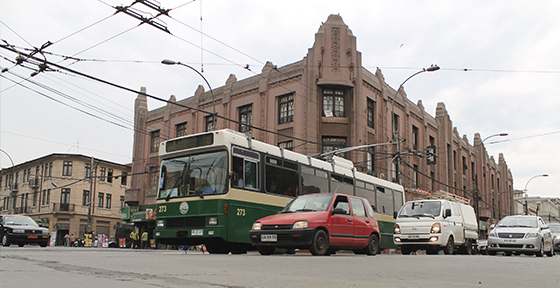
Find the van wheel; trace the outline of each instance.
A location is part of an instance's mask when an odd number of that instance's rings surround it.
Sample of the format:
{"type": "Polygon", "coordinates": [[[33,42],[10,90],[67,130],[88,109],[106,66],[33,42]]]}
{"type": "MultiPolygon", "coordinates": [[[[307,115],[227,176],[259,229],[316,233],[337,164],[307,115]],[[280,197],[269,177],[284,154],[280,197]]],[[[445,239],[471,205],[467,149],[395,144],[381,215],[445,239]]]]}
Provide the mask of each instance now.
{"type": "Polygon", "coordinates": [[[365,253],[368,255],[375,255],[379,253],[379,243],[377,235],[373,234],[371,234],[368,243],[368,245],[365,249],[365,253]]]}
{"type": "Polygon", "coordinates": [[[329,238],[327,234],[324,230],[317,230],[313,238],[312,243],[309,250],[310,250],[311,254],[314,255],[322,256],[326,254],[328,250],[329,246],[329,238]]]}
{"type": "Polygon", "coordinates": [[[455,249],[454,240],[452,236],[450,236],[448,240],[447,244],[443,249],[444,253],[447,255],[452,255],[455,249]]]}
{"type": "Polygon", "coordinates": [[[463,254],[470,255],[474,254],[473,253],[472,243],[471,240],[466,240],[466,241],[462,250],[463,254]]]}

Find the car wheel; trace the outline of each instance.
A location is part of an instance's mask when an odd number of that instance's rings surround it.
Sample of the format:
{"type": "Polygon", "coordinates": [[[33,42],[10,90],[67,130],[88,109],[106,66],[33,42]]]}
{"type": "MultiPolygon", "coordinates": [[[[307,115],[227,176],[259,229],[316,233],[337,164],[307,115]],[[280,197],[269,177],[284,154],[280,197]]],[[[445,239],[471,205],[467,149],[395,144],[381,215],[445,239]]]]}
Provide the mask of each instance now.
{"type": "Polygon", "coordinates": [[[452,255],[455,249],[454,241],[453,236],[450,236],[448,240],[447,244],[443,249],[444,253],[448,255],[452,255]]]}
{"type": "Polygon", "coordinates": [[[545,253],[544,250],[544,244],[541,240],[539,251],[536,253],[534,254],[538,257],[543,257],[545,253]]]}
{"type": "Polygon", "coordinates": [[[368,245],[365,249],[365,253],[368,255],[375,255],[379,253],[379,243],[377,235],[373,234],[371,234],[368,243],[368,245]]]}
{"type": "Polygon", "coordinates": [[[19,247],[24,247],[24,244],[18,244],[19,247]]]}
{"type": "Polygon", "coordinates": [[[3,235],[2,240],[2,244],[5,248],[6,247],[10,246],[10,241],[8,235],[3,235]]]}
{"type": "Polygon", "coordinates": [[[257,248],[258,252],[262,255],[269,255],[273,254],[275,247],[271,246],[257,246],[257,248]]]}
{"type": "Polygon", "coordinates": [[[312,255],[317,255],[321,256],[326,254],[328,250],[329,246],[329,239],[327,233],[323,230],[317,230],[313,238],[312,243],[310,247],[310,251],[312,255]]]}
{"type": "Polygon", "coordinates": [[[551,249],[550,250],[547,254],[547,257],[553,257],[555,253],[554,250],[554,246],[551,245],[551,249]]]}
{"type": "Polygon", "coordinates": [[[46,242],[42,243],[41,242],[40,247],[47,247],[48,243],[46,242]]]}

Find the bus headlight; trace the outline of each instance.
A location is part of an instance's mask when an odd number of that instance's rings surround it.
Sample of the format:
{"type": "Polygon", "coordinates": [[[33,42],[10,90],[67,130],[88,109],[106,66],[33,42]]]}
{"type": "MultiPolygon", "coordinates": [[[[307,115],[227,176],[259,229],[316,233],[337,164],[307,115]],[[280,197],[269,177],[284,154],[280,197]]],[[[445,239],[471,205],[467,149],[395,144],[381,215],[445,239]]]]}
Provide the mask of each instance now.
{"type": "Polygon", "coordinates": [[[208,220],[208,225],[217,225],[218,223],[217,217],[209,217],[208,220]]]}
{"type": "Polygon", "coordinates": [[[165,226],[164,220],[156,220],[156,227],[160,228],[164,228],[165,226]]]}
{"type": "Polygon", "coordinates": [[[255,222],[252,227],[252,230],[261,230],[262,224],[259,222],[255,222]]]}
{"type": "Polygon", "coordinates": [[[308,222],[306,221],[298,221],[293,224],[292,229],[303,229],[308,228],[308,222]]]}

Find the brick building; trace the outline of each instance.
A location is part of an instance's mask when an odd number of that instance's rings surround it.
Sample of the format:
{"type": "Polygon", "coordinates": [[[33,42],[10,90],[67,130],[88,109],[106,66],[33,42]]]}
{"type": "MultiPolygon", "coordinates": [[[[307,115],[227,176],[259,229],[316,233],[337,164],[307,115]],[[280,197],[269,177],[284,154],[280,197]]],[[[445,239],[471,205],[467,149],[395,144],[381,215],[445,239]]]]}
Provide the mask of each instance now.
{"type": "Polygon", "coordinates": [[[146,95],[138,95],[135,105],[135,128],[131,189],[126,191],[126,202],[131,206],[155,203],[158,178],[158,143],[179,136],[212,130],[228,128],[251,134],[258,140],[281,146],[307,155],[348,147],[370,144],[393,142],[396,134],[399,140],[407,139],[399,146],[400,161],[391,161],[397,150],[396,144],[347,152],[343,156],[353,161],[358,170],[397,182],[399,178],[406,189],[444,190],[472,199],[477,187],[481,197],[479,203],[481,220],[495,223],[499,218],[512,213],[513,205],[512,197],[513,177],[501,153],[498,160],[488,156],[480,136],[475,133],[473,144],[455,128],[443,103],[437,103],[435,117],[426,112],[421,102],[412,103],[402,89],[398,93],[386,83],[381,70],[369,71],[362,66],[362,53],[356,50],[356,38],[339,15],[330,15],[315,35],[315,42],[303,59],[282,67],[267,62],[259,75],[238,81],[232,73],[223,85],[208,92],[200,85],[193,95],[179,101],[172,95],[167,106],[148,111],[146,95]],[[437,147],[437,165],[426,165],[425,149],[432,145],[437,147]],[[233,120],[220,118],[214,123],[211,114],[214,108],[219,116],[233,120]],[[278,134],[255,129],[244,124],[252,125],[278,134]],[[410,150],[419,153],[403,153],[410,150]]]}

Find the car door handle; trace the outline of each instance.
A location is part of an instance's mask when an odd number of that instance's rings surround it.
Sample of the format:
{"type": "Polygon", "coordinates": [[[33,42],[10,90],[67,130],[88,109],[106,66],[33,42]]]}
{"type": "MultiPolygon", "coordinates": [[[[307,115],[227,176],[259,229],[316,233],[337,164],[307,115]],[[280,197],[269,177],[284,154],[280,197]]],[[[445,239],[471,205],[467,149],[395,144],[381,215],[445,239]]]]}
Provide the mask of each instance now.
{"type": "Polygon", "coordinates": [[[366,220],[366,223],[370,223],[370,220],[366,220]]]}
{"type": "Polygon", "coordinates": [[[350,218],[346,219],[349,221],[347,222],[352,222],[352,219],[350,218]]]}

